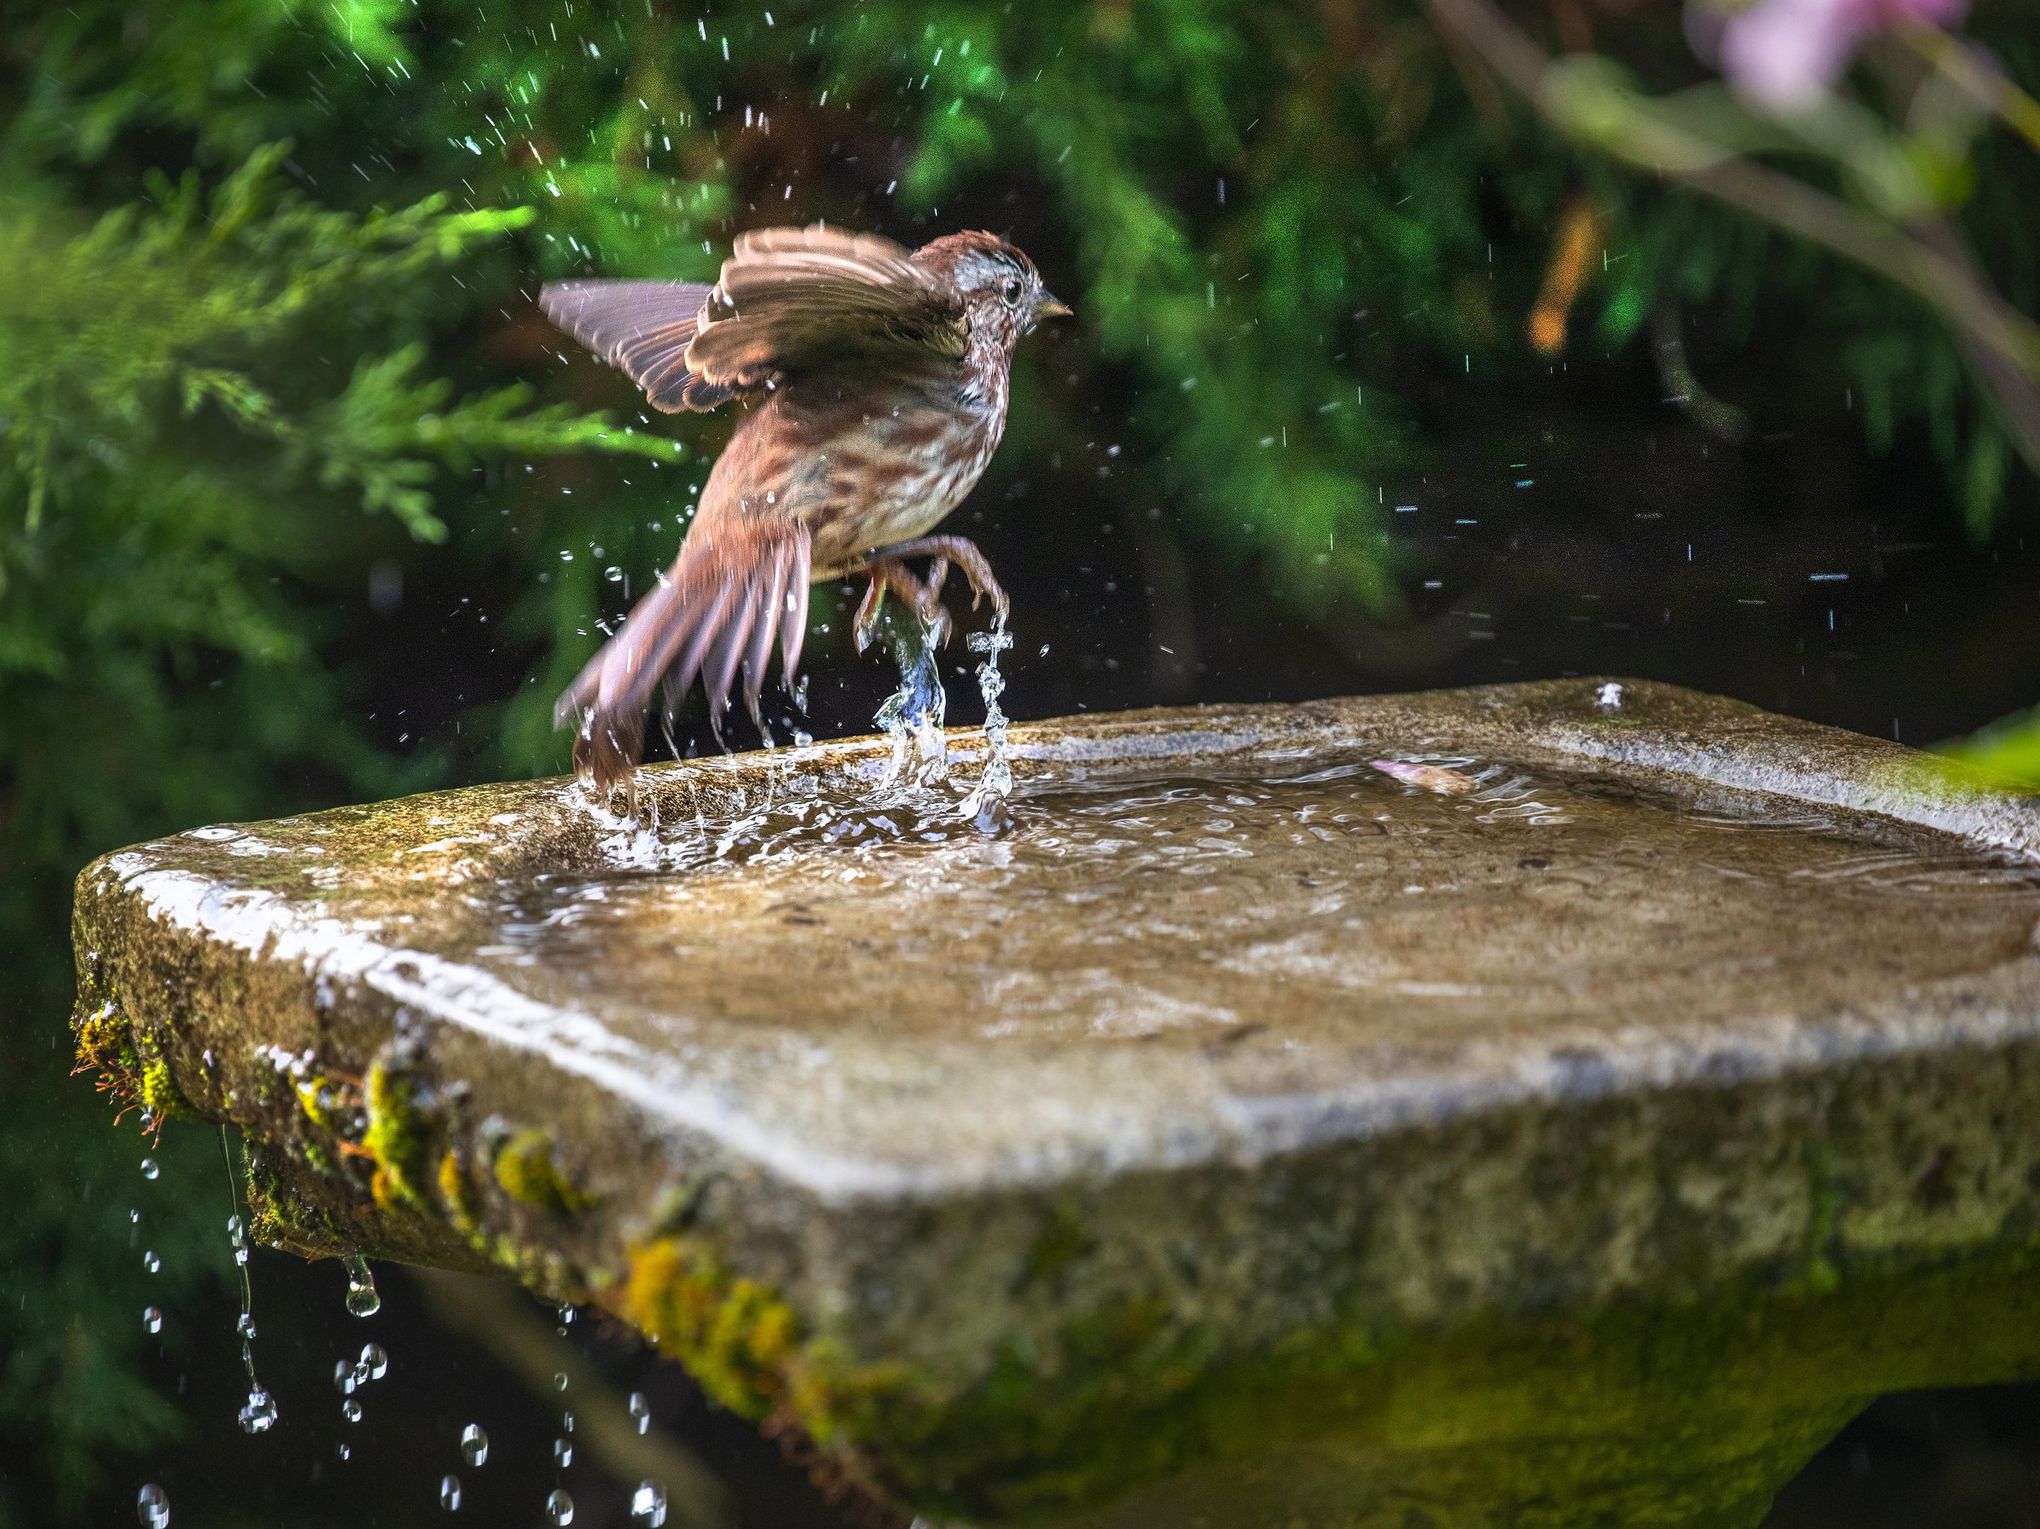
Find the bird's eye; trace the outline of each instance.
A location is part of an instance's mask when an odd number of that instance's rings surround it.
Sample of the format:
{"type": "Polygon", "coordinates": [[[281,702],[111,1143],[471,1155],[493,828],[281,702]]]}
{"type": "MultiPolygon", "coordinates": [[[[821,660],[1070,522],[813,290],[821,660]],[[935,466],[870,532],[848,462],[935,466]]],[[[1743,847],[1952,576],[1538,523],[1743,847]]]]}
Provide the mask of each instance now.
{"type": "Polygon", "coordinates": [[[1017,278],[1008,278],[1004,283],[1002,289],[1002,296],[1007,304],[1017,306],[1019,302],[1022,290],[1022,282],[1017,278]]]}

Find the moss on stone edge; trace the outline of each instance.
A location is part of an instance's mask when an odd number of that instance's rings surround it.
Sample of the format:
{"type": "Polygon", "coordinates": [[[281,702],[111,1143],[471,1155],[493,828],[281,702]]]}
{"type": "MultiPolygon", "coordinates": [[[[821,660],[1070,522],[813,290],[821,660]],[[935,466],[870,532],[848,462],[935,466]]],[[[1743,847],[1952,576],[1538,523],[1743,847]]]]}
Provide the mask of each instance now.
{"type": "Polygon", "coordinates": [[[386,1049],[371,1061],[362,1086],[367,1120],[360,1145],[377,1166],[371,1192],[379,1208],[390,1209],[398,1202],[422,1209],[430,1205],[425,1192],[432,1180],[430,1130],[421,1119],[420,1084],[410,1071],[393,1060],[386,1049]]]}
{"type": "Polygon", "coordinates": [[[178,1087],[166,1057],[139,1032],[110,999],[90,1007],[83,992],[73,1018],[75,1042],[75,1072],[94,1072],[98,1090],[111,1096],[117,1104],[116,1122],[132,1110],[143,1109],[155,1124],[171,1118],[198,1118],[198,1113],[178,1087]]]}
{"type": "Polygon", "coordinates": [[[740,1415],[766,1424],[769,1432],[797,1429],[828,1457],[829,1472],[869,1492],[876,1486],[857,1446],[894,1431],[885,1421],[914,1391],[904,1365],[853,1363],[834,1343],[805,1336],[798,1316],[767,1285],[732,1273],[709,1244],[684,1236],[663,1236],[633,1245],[624,1279],[598,1294],[602,1303],[646,1335],[663,1352],[680,1361],[714,1400],[740,1415]]]}
{"type": "Polygon", "coordinates": [[[576,1215],[590,1208],[593,1203],[553,1162],[551,1137],[545,1130],[533,1127],[515,1132],[499,1148],[491,1166],[499,1187],[515,1201],[555,1214],[576,1215]]]}

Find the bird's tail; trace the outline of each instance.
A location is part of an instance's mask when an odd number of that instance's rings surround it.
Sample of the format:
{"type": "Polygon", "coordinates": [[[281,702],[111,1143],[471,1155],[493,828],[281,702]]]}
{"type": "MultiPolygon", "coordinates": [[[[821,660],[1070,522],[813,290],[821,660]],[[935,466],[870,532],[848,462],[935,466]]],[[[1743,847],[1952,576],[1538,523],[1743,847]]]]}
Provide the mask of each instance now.
{"type": "Polygon", "coordinates": [[[723,526],[698,525],[686,540],[673,570],[633,608],[619,632],[600,650],[556,702],[555,725],[579,719],[572,756],[579,779],[605,793],[626,783],[642,754],[646,715],[654,689],[664,685],[669,705],[676,706],[699,674],[709,697],[711,726],[718,738],[732,688],[741,676],[744,699],[754,721],[775,638],[781,650],[783,673],[789,685],[797,671],[808,615],[812,542],[805,527],[758,518],[723,526]]]}

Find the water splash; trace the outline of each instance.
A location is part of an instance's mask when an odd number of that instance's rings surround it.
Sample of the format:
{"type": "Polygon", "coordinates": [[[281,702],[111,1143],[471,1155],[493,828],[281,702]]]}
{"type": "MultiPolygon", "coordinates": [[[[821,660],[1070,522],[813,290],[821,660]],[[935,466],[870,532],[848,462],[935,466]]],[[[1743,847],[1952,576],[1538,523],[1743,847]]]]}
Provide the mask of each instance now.
{"type": "Polygon", "coordinates": [[[947,779],[947,752],[943,726],[947,699],[941,683],[936,653],[947,619],[926,620],[910,610],[887,628],[901,673],[901,687],[881,705],[873,721],[891,742],[892,756],[882,784],[889,788],[905,783],[923,786],[937,785],[947,779]]]}
{"type": "Polygon", "coordinates": [[[249,1390],[237,1417],[242,1431],[252,1434],[265,1432],[275,1424],[280,1413],[274,1399],[258,1380],[253,1357],[254,1322],[252,1314],[252,1285],[248,1269],[249,1249],[245,1224],[241,1211],[243,1201],[239,1176],[235,1166],[227,1125],[220,1126],[220,1139],[234,1210],[226,1222],[240,1285],[240,1308],[236,1323],[249,1390]]]}
{"type": "Polygon", "coordinates": [[[367,1318],[379,1311],[381,1303],[371,1271],[364,1257],[358,1254],[345,1254],[342,1259],[349,1281],[345,1301],[346,1308],[353,1316],[367,1318]]]}
{"type": "Polygon", "coordinates": [[[998,703],[1006,684],[998,666],[1000,652],[1013,646],[1014,639],[1007,630],[1003,615],[996,615],[990,631],[971,634],[968,640],[972,650],[985,655],[976,672],[986,713],[983,730],[985,757],[980,780],[962,802],[961,815],[989,834],[997,834],[1011,822],[1011,811],[1007,801],[1014,782],[1006,745],[1007,719],[998,703]]]}

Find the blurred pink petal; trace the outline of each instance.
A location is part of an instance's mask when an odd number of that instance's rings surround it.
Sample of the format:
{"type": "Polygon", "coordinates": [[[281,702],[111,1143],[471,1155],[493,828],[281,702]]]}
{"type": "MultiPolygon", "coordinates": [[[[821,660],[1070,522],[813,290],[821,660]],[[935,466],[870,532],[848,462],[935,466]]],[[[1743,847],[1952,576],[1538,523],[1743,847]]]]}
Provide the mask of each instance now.
{"type": "Polygon", "coordinates": [[[1815,103],[1835,85],[1858,47],[1874,33],[1908,21],[1944,26],[1962,19],[1967,0],[1759,0],[1726,20],[1720,36],[1720,61],[1724,74],[1738,91],[1771,112],[1789,112],[1815,103]]]}

